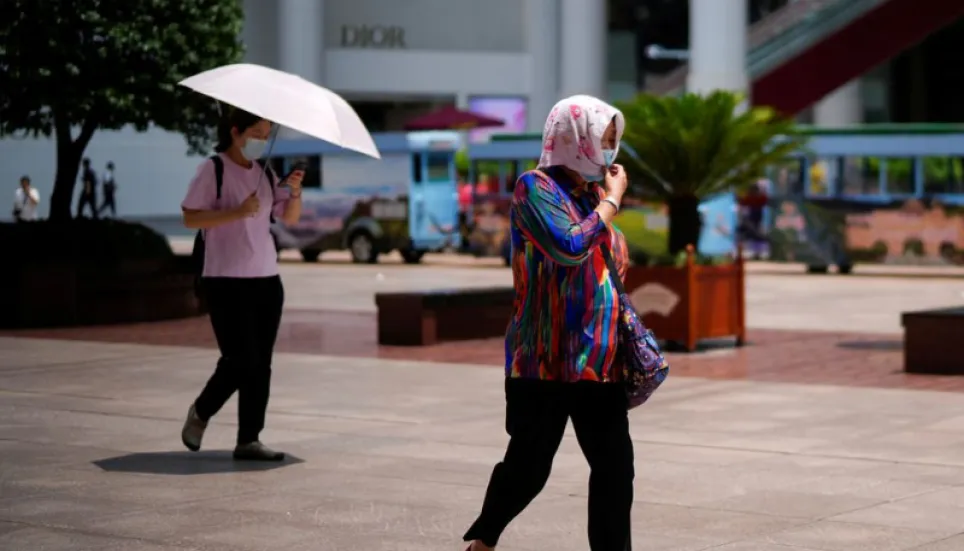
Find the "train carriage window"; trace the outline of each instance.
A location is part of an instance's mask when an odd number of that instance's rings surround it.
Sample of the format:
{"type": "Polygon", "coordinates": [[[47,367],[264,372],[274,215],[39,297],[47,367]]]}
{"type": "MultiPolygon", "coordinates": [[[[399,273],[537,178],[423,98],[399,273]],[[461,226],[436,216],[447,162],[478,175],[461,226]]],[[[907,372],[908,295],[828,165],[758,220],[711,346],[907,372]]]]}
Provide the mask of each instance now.
{"type": "Polygon", "coordinates": [[[285,161],[284,157],[270,157],[267,161],[268,165],[274,173],[279,176],[286,174],[285,167],[285,161]]]}
{"type": "Polygon", "coordinates": [[[955,194],[964,193],[964,159],[951,157],[926,157],[921,159],[923,172],[923,183],[924,193],[931,194],[955,194]]]}
{"type": "Polygon", "coordinates": [[[420,153],[416,153],[412,155],[412,180],[414,184],[421,184],[423,179],[422,154],[420,153]]]}
{"type": "Polygon", "coordinates": [[[448,182],[452,181],[451,169],[453,161],[453,157],[451,153],[435,152],[426,153],[427,175],[427,181],[431,183],[444,182],[448,182]]]}
{"type": "Polygon", "coordinates": [[[809,185],[806,191],[808,196],[815,197],[825,197],[830,195],[832,190],[836,187],[839,182],[839,164],[836,158],[817,158],[810,164],[809,175],[809,185]]]}
{"type": "Polygon", "coordinates": [[[323,183],[321,165],[321,155],[314,155],[302,158],[307,165],[302,185],[305,188],[321,189],[323,187],[323,183]]]}
{"type": "Polygon", "coordinates": [[[313,188],[318,189],[322,187],[321,155],[313,155],[311,156],[284,157],[276,156],[268,159],[268,164],[277,176],[280,178],[286,175],[296,163],[302,162],[306,164],[305,175],[301,185],[305,188],[313,188]]]}
{"type": "Polygon", "coordinates": [[[782,197],[799,195],[802,190],[801,178],[803,173],[803,160],[799,158],[792,158],[780,164],[771,167],[766,171],[767,178],[770,182],[768,194],[782,197]]]}
{"type": "Polygon", "coordinates": [[[888,158],[886,165],[886,192],[889,194],[915,194],[914,175],[915,169],[913,159],[907,158],[888,158]]]}

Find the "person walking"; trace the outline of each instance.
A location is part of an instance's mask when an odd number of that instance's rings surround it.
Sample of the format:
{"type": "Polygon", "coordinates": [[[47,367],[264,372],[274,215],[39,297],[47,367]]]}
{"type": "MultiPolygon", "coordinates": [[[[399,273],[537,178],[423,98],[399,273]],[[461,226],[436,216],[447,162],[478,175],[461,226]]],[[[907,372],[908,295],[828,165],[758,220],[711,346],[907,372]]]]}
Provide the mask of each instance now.
{"type": "Polygon", "coordinates": [[[625,238],[612,224],[628,185],[624,168],[614,163],[625,124],[622,112],[594,97],[580,95],[561,100],[550,112],[543,132],[543,152],[537,169],[522,174],[515,185],[510,214],[511,258],[516,299],[505,337],[506,432],[511,436],[503,459],[492,472],[480,514],[464,536],[470,551],[494,550],[505,528],[541,491],[549,477],[552,462],[571,418],[578,443],[590,467],[588,535],[591,551],[627,551],[630,547],[630,515],[633,499],[634,455],[628,422],[629,404],[617,355],[619,302],[601,249],[607,246],[622,279],[629,263],[625,238]]]}
{"type": "Polygon", "coordinates": [[[116,183],[114,173],[114,162],[108,161],[102,180],[104,196],[104,200],[99,210],[101,214],[109,207],[112,219],[116,217],[116,202],[115,198],[116,188],[116,183]]]}
{"type": "Polygon", "coordinates": [[[300,217],[303,171],[296,170],[276,185],[270,169],[258,162],[265,150],[271,131],[271,122],[239,109],[232,109],[219,127],[218,154],[200,165],[182,204],[184,226],[203,231],[203,253],[202,288],[209,307],[211,322],[221,355],[214,373],[190,407],[182,431],[182,442],[190,450],[199,451],[208,422],[237,390],[238,396],[238,433],[233,457],[238,460],[281,461],[285,455],[262,444],[258,438],[264,426],[270,390],[272,356],[282,314],[284,292],[278,269],[277,256],[269,227],[274,215],[291,225],[300,217]]]}
{"type": "Polygon", "coordinates": [[[82,217],[85,206],[89,207],[92,219],[98,219],[98,213],[96,197],[97,179],[96,173],[91,167],[89,158],[82,159],[81,187],[81,192],[77,206],[77,219],[82,217]]]}

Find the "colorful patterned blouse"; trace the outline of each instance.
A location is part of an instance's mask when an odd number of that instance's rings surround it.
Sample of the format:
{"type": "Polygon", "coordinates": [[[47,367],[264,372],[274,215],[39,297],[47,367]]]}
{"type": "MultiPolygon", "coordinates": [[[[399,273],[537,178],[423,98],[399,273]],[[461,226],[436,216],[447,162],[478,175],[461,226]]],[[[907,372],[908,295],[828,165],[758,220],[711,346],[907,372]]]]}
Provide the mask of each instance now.
{"type": "Polygon", "coordinates": [[[542,172],[530,171],[520,177],[515,187],[511,211],[512,268],[516,294],[513,315],[508,327],[505,341],[507,377],[564,381],[612,381],[621,379],[620,369],[613,369],[617,346],[618,301],[599,245],[608,241],[621,278],[625,276],[628,259],[625,238],[616,228],[608,229],[594,210],[605,195],[601,188],[593,184],[587,189],[578,187],[561,168],[551,167],[542,172]]]}

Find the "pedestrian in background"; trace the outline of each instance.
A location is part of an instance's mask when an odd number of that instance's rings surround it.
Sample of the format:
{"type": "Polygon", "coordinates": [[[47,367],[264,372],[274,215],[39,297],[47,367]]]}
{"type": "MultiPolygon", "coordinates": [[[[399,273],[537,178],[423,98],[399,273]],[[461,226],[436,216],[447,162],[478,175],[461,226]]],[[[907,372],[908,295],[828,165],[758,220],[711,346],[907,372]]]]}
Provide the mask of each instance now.
{"type": "Polygon", "coordinates": [[[77,218],[81,218],[85,207],[89,207],[92,219],[98,219],[98,213],[96,197],[97,179],[96,172],[90,167],[90,158],[84,158],[82,162],[81,185],[81,192],[77,206],[77,218]]]}
{"type": "Polygon", "coordinates": [[[25,175],[20,178],[20,186],[15,190],[13,208],[13,217],[16,222],[25,222],[34,221],[38,219],[37,208],[39,206],[40,198],[38,190],[32,186],[29,176],[25,175]]]}
{"type": "Polygon", "coordinates": [[[116,217],[116,202],[115,198],[116,184],[114,173],[114,162],[108,161],[102,180],[104,196],[104,201],[99,210],[100,214],[109,207],[112,218],[116,217]]]}

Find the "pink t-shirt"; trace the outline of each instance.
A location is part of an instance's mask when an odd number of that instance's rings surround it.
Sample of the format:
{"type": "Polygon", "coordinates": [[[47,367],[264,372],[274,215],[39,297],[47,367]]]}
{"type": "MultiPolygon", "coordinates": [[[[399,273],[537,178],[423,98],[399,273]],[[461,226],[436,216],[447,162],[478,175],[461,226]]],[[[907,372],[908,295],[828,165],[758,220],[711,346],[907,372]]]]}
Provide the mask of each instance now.
{"type": "Polygon", "coordinates": [[[203,277],[228,277],[243,278],[270,277],[278,274],[277,256],[270,230],[270,219],[272,211],[276,218],[282,216],[289,194],[288,188],[275,186],[273,191],[267,175],[261,176],[262,166],[255,162],[250,169],[238,165],[225,155],[221,153],[224,169],[221,198],[217,200],[214,162],[208,158],[200,165],[182,204],[182,208],[194,210],[229,210],[239,207],[250,194],[257,189],[260,209],[256,216],[225,224],[205,230],[205,260],[203,270],[203,277]]]}

